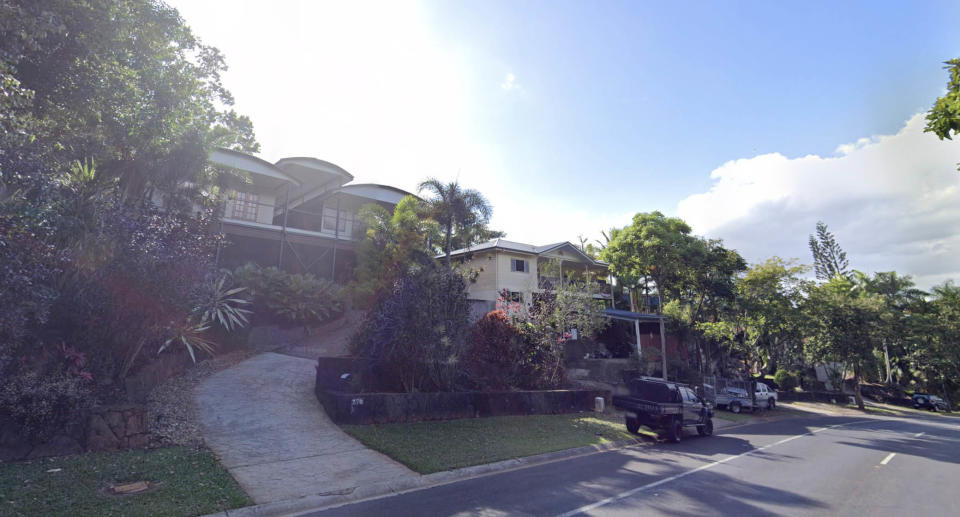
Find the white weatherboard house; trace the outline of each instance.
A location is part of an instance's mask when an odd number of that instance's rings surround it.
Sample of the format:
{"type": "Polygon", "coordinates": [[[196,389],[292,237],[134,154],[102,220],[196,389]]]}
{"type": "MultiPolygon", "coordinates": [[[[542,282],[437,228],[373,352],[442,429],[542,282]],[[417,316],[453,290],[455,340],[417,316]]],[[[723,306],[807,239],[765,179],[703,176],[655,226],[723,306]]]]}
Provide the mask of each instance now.
{"type": "Polygon", "coordinates": [[[612,295],[608,281],[608,264],[591,258],[568,241],[542,246],[537,246],[498,239],[494,240],[451,252],[451,259],[477,275],[468,285],[468,297],[471,301],[475,315],[492,310],[501,292],[506,290],[512,299],[530,304],[538,293],[551,290],[562,282],[576,281],[581,282],[585,280],[602,285],[601,293],[597,296],[603,299],[611,299],[612,295]]]}

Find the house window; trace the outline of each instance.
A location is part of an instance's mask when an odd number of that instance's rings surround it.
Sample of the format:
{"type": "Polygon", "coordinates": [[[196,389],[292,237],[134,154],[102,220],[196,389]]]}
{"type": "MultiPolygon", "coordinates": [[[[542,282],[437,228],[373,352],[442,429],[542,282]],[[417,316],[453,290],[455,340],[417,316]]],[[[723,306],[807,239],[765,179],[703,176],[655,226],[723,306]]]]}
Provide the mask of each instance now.
{"type": "Polygon", "coordinates": [[[339,222],[337,216],[337,210],[333,209],[324,209],[324,214],[322,228],[323,231],[344,233],[346,232],[347,219],[349,214],[345,211],[340,211],[339,222]]]}
{"type": "Polygon", "coordinates": [[[529,272],[529,264],[527,260],[519,259],[511,259],[511,272],[529,272]]]}
{"type": "Polygon", "coordinates": [[[524,301],[523,298],[523,293],[521,292],[509,292],[509,296],[508,297],[509,301],[514,302],[522,303],[524,301]]]}
{"type": "Polygon", "coordinates": [[[259,209],[259,195],[245,192],[236,192],[233,202],[232,213],[234,218],[251,221],[257,221],[259,209]]]}

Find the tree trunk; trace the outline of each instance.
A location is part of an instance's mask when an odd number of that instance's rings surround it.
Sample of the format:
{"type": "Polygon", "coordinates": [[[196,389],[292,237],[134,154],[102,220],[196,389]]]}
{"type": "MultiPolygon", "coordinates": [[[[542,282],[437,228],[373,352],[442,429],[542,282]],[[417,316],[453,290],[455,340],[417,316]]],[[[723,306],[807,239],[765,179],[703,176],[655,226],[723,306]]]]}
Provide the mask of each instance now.
{"type": "Polygon", "coordinates": [[[854,364],[854,394],[857,405],[859,410],[865,410],[865,406],[862,395],[861,391],[860,378],[860,369],[861,369],[859,364],[854,364]]]}
{"type": "Polygon", "coordinates": [[[890,359],[889,354],[887,341],[884,339],[884,355],[886,371],[886,375],[885,384],[892,384],[892,376],[890,359]]]}
{"type": "Polygon", "coordinates": [[[452,223],[448,223],[446,228],[445,243],[445,247],[444,247],[446,255],[445,259],[445,263],[448,268],[451,266],[451,252],[452,228],[452,223]]]}

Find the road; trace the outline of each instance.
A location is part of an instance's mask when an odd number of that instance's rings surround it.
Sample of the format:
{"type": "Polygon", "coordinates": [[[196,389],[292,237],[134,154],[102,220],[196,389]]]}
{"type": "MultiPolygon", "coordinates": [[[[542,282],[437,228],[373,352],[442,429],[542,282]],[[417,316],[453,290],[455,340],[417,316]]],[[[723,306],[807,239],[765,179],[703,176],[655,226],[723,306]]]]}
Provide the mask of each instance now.
{"type": "Polygon", "coordinates": [[[391,516],[468,515],[607,516],[648,515],[856,515],[937,516],[960,513],[960,489],[957,484],[960,467],[960,419],[932,416],[914,418],[870,417],[802,417],[736,427],[706,439],[687,435],[680,444],[661,443],[631,447],[509,471],[310,513],[314,517],[387,515],[391,516]]]}

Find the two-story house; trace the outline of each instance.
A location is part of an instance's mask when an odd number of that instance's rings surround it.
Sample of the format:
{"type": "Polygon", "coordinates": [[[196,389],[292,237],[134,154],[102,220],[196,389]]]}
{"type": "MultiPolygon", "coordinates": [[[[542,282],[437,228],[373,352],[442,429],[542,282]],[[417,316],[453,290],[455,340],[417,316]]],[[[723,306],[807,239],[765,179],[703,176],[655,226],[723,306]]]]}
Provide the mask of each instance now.
{"type": "Polygon", "coordinates": [[[208,158],[213,165],[240,172],[245,181],[227,193],[221,225],[229,243],[217,253],[220,267],[235,267],[252,261],[263,266],[277,266],[290,272],[307,272],[342,282],[350,279],[355,263],[355,247],[366,231],[357,216],[361,205],[376,203],[391,211],[402,198],[411,194],[403,190],[385,185],[353,182],[354,176],[335,164],[309,157],[284,158],[272,163],[246,153],[216,148],[208,158]]]}
{"type": "Polygon", "coordinates": [[[451,258],[471,273],[471,280],[468,284],[468,296],[475,314],[482,314],[493,309],[501,292],[506,291],[513,300],[530,304],[535,295],[550,290],[564,282],[595,282],[601,285],[601,291],[597,296],[605,300],[611,299],[612,295],[608,281],[608,264],[591,258],[571,243],[567,242],[538,246],[497,239],[451,252],[451,258]]]}

